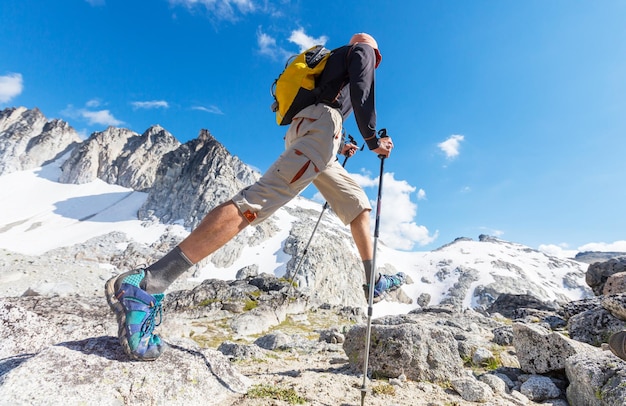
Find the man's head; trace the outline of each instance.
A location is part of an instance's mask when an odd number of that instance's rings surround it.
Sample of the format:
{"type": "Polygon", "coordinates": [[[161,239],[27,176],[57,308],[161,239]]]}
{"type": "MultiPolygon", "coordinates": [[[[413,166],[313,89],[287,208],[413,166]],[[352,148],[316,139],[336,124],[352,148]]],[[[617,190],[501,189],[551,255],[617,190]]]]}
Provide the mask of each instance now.
{"type": "Polygon", "coordinates": [[[364,43],[370,45],[374,49],[376,56],[376,68],[378,67],[382,59],[382,56],[378,48],[378,45],[375,39],[370,35],[366,33],[357,33],[352,36],[349,43],[351,45],[358,43],[364,43]]]}

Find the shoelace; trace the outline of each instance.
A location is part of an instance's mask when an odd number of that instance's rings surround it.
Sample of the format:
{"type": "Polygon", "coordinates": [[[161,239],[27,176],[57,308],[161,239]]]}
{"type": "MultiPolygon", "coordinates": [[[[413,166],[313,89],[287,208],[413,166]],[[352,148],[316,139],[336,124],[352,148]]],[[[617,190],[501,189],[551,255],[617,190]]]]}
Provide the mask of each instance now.
{"type": "Polygon", "coordinates": [[[150,312],[147,317],[142,324],[141,328],[141,332],[145,334],[146,333],[151,334],[156,327],[161,324],[162,320],[162,305],[160,301],[155,304],[151,302],[151,308],[150,312]],[[158,322],[156,321],[158,315],[158,322]]]}
{"type": "Polygon", "coordinates": [[[378,290],[384,292],[384,291],[396,286],[401,286],[403,277],[400,273],[396,275],[382,275],[380,280],[375,286],[375,293],[377,289],[378,290]]]}

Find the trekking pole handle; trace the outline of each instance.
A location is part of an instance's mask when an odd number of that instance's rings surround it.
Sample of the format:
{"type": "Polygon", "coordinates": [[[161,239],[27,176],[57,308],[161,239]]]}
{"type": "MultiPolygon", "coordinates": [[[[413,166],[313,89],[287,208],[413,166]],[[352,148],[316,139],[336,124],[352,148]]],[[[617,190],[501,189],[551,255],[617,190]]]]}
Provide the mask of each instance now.
{"type": "MultiPolygon", "coordinates": [[[[354,138],[354,137],[349,134],[348,135],[348,142],[344,143],[346,144],[350,144],[358,146],[357,147],[357,149],[359,145],[354,138]]],[[[348,151],[345,151],[347,152],[343,155],[347,158],[348,158],[348,151]]],[[[361,147],[361,151],[363,148],[364,147],[361,147]]],[[[362,145],[365,146],[365,144],[362,145]]]]}
{"type": "MultiPolygon", "coordinates": [[[[358,149],[358,144],[354,138],[353,137],[353,136],[348,134],[347,136],[349,141],[350,142],[344,143],[347,144],[351,144],[357,146],[358,149]]],[[[345,168],[345,164],[350,156],[349,152],[351,151],[349,150],[348,150],[343,154],[345,157],[342,167],[343,165],[345,168]]],[[[364,143],[360,150],[363,150],[363,148],[365,145],[364,143]]]]}
{"type": "MultiPolygon", "coordinates": [[[[379,130],[378,133],[380,139],[389,137],[385,128],[379,130]]],[[[378,157],[383,160],[387,157],[379,153],[378,157]]]]}

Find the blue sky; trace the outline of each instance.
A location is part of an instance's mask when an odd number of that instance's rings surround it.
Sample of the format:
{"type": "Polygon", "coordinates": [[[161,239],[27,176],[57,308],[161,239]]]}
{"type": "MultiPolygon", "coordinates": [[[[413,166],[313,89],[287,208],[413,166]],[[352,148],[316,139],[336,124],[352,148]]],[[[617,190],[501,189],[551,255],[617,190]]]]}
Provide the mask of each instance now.
{"type": "MultiPolygon", "coordinates": [[[[377,39],[384,58],[376,74],[378,122],[394,139],[395,149],[385,165],[381,239],[396,248],[430,250],[456,239],[487,234],[546,250],[604,249],[626,251],[626,180],[626,23],[626,1],[493,1],[351,1],[157,0],[149,1],[79,0],[60,2],[25,0],[5,0],[0,3],[0,108],[17,106],[38,107],[49,118],[63,118],[86,137],[113,124],[140,133],[158,123],[184,142],[196,137],[201,128],[206,128],[232,153],[263,172],[281,152],[285,128],[275,125],[269,89],[288,56],[313,43],[323,43],[330,48],[344,45],[355,32],[368,32],[377,39]]],[[[375,200],[380,160],[364,150],[346,164],[375,200]]],[[[346,131],[361,141],[352,117],[346,123],[346,131]]],[[[304,193],[314,197],[314,187],[304,193]]]]}

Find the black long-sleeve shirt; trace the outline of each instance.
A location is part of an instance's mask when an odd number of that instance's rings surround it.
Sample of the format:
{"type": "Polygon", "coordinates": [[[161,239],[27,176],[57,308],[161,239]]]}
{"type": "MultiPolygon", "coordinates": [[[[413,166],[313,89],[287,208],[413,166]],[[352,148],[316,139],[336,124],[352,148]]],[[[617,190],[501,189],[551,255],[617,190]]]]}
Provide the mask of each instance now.
{"type": "Polygon", "coordinates": [[[376,135],[375,84],[375,72],[376,56],[373,48],[366,44],[358,43],[354,45],[347,45],[333,50],[318,81],[318,87],[322,89],[318,101],[340,109],[345,120],[353,110],[360,133],[366,141],[370,150],[379,147],[376,135]]]}

